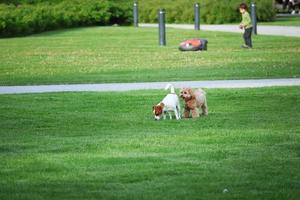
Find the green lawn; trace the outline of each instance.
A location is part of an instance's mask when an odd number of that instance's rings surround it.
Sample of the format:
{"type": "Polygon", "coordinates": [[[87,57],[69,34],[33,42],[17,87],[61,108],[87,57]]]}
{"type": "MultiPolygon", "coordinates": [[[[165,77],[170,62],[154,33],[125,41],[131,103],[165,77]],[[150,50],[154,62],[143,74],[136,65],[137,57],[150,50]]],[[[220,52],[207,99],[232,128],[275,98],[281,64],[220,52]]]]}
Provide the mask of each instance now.
{"type": "Polygon", "coordinates": [[[43,84],[78,83],[128,82],[157,81],[196,80],[221,79],[247,79],[300,77],[300,48],[300,38],[268,36],[254,36],[254,50],[246,50],[239,48],[243,42],[241,34],[231,33],[211,32],[171,29],[167,29],[167,47],[158,47],[158,32],[156,28],[110,27],[90,27],[56,31],[25,37],[4,39],[0,39],[0,85],[20,85],[43,84]],[[183,40],[189,38],[200,38],[207,38],[209,42],[207,52],[195,52],[183,53],[178,50],[178,44],[183,40]]]}
{"type": "MultiPolygon", "coordinates": [[[[300,195],[300,158],[300,98],[299,87],[280,87],[276,88],[248,89],[207,89],[210,116],[204,118],[176,121],[177,120],[154,121],[151,110],[152,105],[158,103],[166,93],[163,91],[155,90],[120,93],[68,93],[13,95],[0,95],[0,199],[26,199],[30,200],[37,199],[185,199],[229,199],[241,199],[297,200],[300,195]],[[225,188],[229,192],[223,192],[225,188]]],[[[174,51],[168,47],[160,51],[174,51]]],[[[149,47],[148,51],[155,51],[149,47]]],[[[44,42],[49,44],[51,40],[44,42]]]]}
{"type": "Polygon", "coordinates": [[[260,22],[257,24],[262,25],[271,25],[288,26],[299,26],[300,28],[300,17],[296,16],[291,16],[289,17],[277,17],[275,21],[271,22],[260,22]]]}

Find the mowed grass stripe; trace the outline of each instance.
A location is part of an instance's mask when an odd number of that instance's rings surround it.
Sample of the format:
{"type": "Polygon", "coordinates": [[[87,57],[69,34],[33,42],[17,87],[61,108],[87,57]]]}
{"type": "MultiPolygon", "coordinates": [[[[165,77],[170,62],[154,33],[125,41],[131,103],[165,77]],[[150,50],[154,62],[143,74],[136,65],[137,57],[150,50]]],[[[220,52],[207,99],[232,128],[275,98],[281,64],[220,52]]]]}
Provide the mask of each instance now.
{"type": "Polygon", "coordinates": [[[165,94],[165,91],[154,90],[130,92],[100,93],[72,93],[9,95],[0,95],[0,153],[1,157],[0,168],[0,199],[297,199],[299,195],[299,134],[300,104],[299,87],[280,87],[276,88],[244,89],[207,89],[210,115],[199,119],[154,121],[151,110],[152,105],[160,101],[165,94]],[[229,191],[224,193],[224,188],[229,191]]]}
{"type": "Polygon", "coordinates": [[[122,82],[193,80],[236,79],[277,78],[299,77],[300,72],[299,49],[300,39],[291,37],[253,36],[255,49],[251,50],[240,49],[242,42],[242,34],[171,29],[167,29],[167,47],[158,47],[158,33],[156,28],[108,27],[92,27],[90,28],[81,28],[56,31],[20,38],[0,39],[0,85],[9,85],[49,84],[70,83],[89,83],[122,82]],[[189,52],[183,53],[178,50],[178,44],[186,38],[206,38],[209,42],[207,52],[189,52]]]}

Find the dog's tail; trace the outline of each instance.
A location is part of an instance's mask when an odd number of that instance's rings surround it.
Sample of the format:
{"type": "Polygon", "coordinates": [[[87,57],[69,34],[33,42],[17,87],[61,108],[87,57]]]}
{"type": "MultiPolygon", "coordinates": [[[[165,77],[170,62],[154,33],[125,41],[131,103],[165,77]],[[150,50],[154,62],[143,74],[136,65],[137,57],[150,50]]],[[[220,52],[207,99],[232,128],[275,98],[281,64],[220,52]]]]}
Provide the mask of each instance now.
{"type": "Polygon", "coordinates": [[[170,92],[173,93],[175,93],[175,90],[173,85],[169,83],[169,84],[166,85],[165,90],[168,90],[170,87],[170,92]]]}

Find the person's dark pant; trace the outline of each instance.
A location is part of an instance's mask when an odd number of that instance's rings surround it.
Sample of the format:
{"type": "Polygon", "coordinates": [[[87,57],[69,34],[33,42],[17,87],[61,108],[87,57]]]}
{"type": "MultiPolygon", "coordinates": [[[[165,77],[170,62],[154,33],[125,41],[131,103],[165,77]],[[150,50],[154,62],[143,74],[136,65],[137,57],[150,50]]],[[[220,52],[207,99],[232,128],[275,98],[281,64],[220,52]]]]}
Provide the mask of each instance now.
{"type": "Polygon", "coordinates": [[[252,48],[252,41],[251,37],[252,33],[252,27],[250,28],[245,29],[243,36],[244,40],[246,45],[252,48]]]}

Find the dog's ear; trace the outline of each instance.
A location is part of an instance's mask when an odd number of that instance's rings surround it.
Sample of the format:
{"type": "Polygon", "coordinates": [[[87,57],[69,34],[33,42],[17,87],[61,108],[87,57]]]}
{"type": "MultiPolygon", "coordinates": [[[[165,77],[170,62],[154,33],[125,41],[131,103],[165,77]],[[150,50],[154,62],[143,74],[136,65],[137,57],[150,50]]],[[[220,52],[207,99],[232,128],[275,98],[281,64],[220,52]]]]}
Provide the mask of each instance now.
{"type": "Polygon", "coordinates": [[[155,114],[155,107],[157,106],[153,106],[152,109],[153,114],[155,114]]]}
{"type": "Polygon", "coordinates": [[[184,96],[182,95],[183,91],[183,88],[181,88],[179,93],[180,95],[180,97],[184,96]]]}

